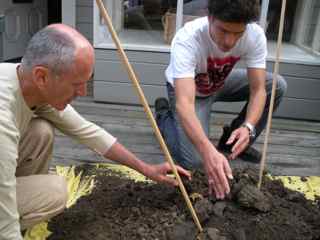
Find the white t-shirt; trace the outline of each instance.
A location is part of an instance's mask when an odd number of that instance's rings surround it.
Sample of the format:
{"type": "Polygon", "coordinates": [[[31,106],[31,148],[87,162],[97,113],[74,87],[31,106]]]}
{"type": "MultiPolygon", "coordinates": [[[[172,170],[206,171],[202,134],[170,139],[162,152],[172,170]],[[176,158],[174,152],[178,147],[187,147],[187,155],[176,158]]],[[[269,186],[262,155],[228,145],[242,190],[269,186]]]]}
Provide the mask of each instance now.
{"type": "Polygon", "coordinates": [[[176,78],[194,78],[196,83],[196,91],[197,96],[209,96],[223,87],[224,81],[235,65],[240,59],[243,60],[247,68],[266,68],[266,59],[267,53],[266,38],[263,29],[255,23],[247,24],[245,32],[230,51],[226,52],[221,51],[209,35],[209,24],[208,17],[203,17],[190,22],[186,23],[184,27],[179,30],[173,40],[171,47],[170,63],[165,73],[168,82],[173,86],[176,78]]]}

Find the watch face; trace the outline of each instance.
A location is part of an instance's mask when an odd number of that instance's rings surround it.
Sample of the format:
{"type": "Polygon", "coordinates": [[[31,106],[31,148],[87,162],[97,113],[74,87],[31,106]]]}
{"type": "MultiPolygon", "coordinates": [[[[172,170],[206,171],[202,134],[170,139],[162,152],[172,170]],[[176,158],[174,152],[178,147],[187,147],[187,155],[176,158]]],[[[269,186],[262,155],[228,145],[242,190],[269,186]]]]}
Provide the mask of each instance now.
{"type": "Polygon", "coordinates": [[[256,134],[256,130],[254,126],[248,123],[244,123],[242,126],[247,128],[249,131],[249,137],[251,138],[255,138],[256,134]]]}
{"type": "Polygon", "coordinates": [[[256,132],[254,131],[250,133],[250,137],[253,138],[256,136],[256,132]]]}
{"type": "Polygon", "coordinates": [[[250,132],[250,136],[251,138],[255,138],[256,135],[256,131],[254,127],[250,132]]]}

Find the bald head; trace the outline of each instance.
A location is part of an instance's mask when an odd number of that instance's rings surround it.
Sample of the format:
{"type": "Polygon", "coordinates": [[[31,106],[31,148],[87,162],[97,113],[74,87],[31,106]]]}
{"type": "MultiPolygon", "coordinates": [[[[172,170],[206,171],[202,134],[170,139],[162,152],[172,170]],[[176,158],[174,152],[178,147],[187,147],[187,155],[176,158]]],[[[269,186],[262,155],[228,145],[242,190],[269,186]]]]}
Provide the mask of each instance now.
{"type": "Polygon", "coordinates": [[[74,64],[80,59],[93,58],[93,48],[86,38],[74,29],[64,24],[53,24],[44,28],[35,34],[31,39],[28,45],[24,57],[23,55],[21,66],[23,71],[31,72],[32,68],[39,65],[47,67],[53,72],[57,74],[63,73],[73,68],[74,64]]]}
{"type": "Polygon", "coordinates": [[[59,32],[64,35],[69,37],[72,42],[73,40],[73,42],[77,48],[88,48],[86,47],[92,48],[92,47],[88,40],[81,34],[78,31],[71,27],[67,25],[63,24],[52,24],[48,26],[45,29],[51,30],[59,32]]]}

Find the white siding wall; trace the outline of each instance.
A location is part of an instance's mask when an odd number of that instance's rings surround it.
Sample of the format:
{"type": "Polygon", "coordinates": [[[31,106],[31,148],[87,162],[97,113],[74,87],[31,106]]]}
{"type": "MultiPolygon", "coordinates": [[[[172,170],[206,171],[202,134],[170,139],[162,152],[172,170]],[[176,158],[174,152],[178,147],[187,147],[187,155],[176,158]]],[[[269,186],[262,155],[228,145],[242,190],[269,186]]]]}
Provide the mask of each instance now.
{"type": "Polygon", "coordinates": [[[77,0],[76,5],[76,28],[87,38],[92,42],[93,42],[93,4],[94,0],[77,0]]]}
{"type": "MultiPolygon", "coordinates": [[[[320,120],[320,66],[316,65],[298,64],[282,63],[280,66],[280,73],[286,78],[288,85],[288,91],[282,104],[276,115],[278,116],[302,119],[320,120]]],[[[107,102],[131,104],[139,104],[139,100],[137,96],[136,92],[128,78],[127,74],[119,59],[117,52],[113,50],[96,49],[96,63],[94,85],[94,100],[101,102],[107,102]]],[[[126,51],[131,62],[136,72],[149,103],[153,105],[155,98],[166,95],[164,75],[164,71],[169,61],[169,54],[167,53],[136,51],[126,51]]],[[[92,41],[93,37],[93,1],[83,0],[77,0],[76,7],[76,26],[79,31],[92,41]]],[[[219,104],[213,108],[217,111],[237,112],[242,104],[219,104]]],[[[273,62],[269,61],[268,66],[269,71],[272,71],[273,62]]],[[[318,1],[317,7],[320,7],[320,1],[318,1]]]]}

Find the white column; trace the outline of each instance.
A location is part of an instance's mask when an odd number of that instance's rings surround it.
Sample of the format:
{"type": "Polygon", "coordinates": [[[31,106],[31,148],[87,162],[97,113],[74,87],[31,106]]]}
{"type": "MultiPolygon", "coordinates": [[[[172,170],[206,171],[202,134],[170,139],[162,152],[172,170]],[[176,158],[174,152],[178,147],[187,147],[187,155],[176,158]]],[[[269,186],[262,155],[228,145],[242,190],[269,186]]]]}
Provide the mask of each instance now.
{"type": "Polygon", "coordinates": [[[177,3],[176,18],[176,33],[183,25],[183,0],[178,0],[177,3]]]}
{"type": "Polygon", "coordinates": [[[267,17],[269,4],[269,0],[263,0],[262,2],[261,9],[261,13],[259,23],[262,28],[266,31],[267,25],[267,17]]]}
{"type": "MultiPolygon", "coordinates": [[[[320,51],[320,14],[318,14],[318,19],[317,19],[315,32],[313,37],[312,48],[315,51],[319,53],[320,51]]],[[[319,8],[318,10],[320,10],[319,8]]]]}
{"type": "Polygon", "coordinates": [[[69,25],[73,27],[77,26],[76,25],[76,0],[62,0],[62,23],[69,25]]]}

